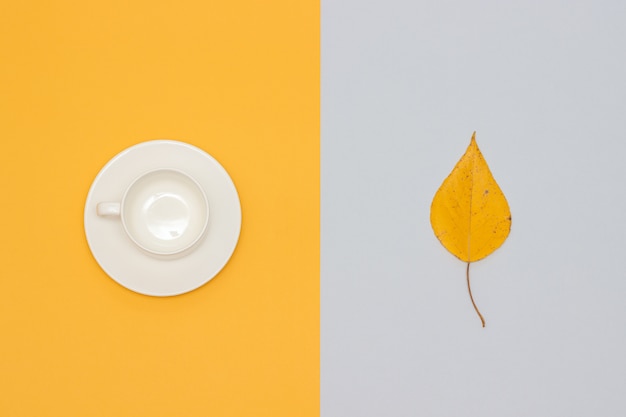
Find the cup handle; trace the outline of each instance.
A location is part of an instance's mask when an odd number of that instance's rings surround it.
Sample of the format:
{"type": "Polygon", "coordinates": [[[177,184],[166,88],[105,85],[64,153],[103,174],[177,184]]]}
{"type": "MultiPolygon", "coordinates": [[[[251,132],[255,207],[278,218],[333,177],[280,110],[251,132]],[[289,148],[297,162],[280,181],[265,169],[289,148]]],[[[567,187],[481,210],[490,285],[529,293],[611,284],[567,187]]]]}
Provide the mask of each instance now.
{"type": "Polygon", "coordinates": [[[97,204],[96,211],[98,216],[120,216],[121,208],[120,210],[121,205],[117,202],[102,202],[97,204]]]}

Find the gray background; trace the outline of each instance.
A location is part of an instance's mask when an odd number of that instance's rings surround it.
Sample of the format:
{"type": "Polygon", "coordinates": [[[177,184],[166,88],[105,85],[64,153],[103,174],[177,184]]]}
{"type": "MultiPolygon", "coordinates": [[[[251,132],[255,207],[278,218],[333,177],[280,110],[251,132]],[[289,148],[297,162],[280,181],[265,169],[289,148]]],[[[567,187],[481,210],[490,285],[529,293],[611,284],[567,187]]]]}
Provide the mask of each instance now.
{"type": "Polygon", "coordinates": [[[624,191],[626,143],[626,2],[534,1],[514,2],[383,0],[325,0],[322,5],[322,416],[626,416],[626,200],[624,191]],[[508,241],[489,257],[471,266],[473,293],[488,325],[483,330],[466,293],[464,265],[442,247],[431,230],[429,219],[431,198],[465,150],[475,129],[479,146],[512,207],[513,225],[508,241]]]}

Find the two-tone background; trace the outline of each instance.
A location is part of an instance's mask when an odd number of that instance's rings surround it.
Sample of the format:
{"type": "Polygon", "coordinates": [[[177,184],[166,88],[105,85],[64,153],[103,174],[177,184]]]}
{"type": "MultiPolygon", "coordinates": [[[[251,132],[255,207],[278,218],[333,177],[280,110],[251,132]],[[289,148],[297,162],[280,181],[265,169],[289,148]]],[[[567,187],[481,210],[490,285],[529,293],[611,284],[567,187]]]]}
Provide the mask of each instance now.
{"type": "Polygon", "coordinates": [[[625,6],[618,1],[533,2],[338,1],[120,2],[77,1],[4,3],[0,17],[0,175],[2,235],[0,246],[0,415],[13,416],[438,416],[620,416],[626,414],[626,263],[625,178],[626,95],[625,6]],[[82,231],[82,211],[89,185],[101,167],[119,151],[140,141],[164,138],[186,141],[211,153],[230,173],[241,197],[243,220],[240,243],[227,267],[206,286],[183,296],[161,299],[132,294],[107,277],[91,256],[82,231]],[[497,252],[472,267],[474,295],[488,323],[482,330],[467,296],[463,264],[444,250],[432,233],[428,220],[431,198],[463,152],[474,129],[484,155],[511,206],[513,225],[510,237],[497,252]]]}

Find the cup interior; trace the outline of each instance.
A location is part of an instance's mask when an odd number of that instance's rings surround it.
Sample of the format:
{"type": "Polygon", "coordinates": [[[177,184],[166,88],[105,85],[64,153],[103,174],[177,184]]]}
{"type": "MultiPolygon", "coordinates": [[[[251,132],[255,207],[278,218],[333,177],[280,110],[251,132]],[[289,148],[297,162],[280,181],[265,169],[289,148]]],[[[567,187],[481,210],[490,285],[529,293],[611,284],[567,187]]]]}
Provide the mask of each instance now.
{"type": "Polygon", "coordinates": [[[193,246],[203,237],[208,223],[209,209],[206,196],[198,183],[188,175],[180,171],[171,169],[159,169],[145,174],[135,180],[127,190],[121,204],[121,216],[124,227],[128,235],[138,246],[147,251],[159,255],[171,255],[178,254],[187,250],[193,246]]]}

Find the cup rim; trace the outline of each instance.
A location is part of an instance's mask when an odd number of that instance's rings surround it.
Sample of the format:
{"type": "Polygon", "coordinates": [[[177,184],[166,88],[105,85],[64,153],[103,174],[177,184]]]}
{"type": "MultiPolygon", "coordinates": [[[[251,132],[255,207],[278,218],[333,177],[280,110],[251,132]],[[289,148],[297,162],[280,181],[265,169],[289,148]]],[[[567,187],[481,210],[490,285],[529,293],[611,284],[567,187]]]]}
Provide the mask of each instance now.
{"type": "Polygon", "coordinates": [[[147,171],[139,175],[128,185],[120,202],[120,219],[126,235],[136,246],[147,253],[161,257],[170,257],[179,255],[185,255],[189,252],[205,237],[208,226],[210,209],[208,199],[204,190],[197,180],[187,173],[180,169],[167,167],[169,168],[158,168],[147,171]],[[183,176],[192,182],[200,193],[204,202],[205,212],[202,228],[194,240],[182,248],[171,251],[160,251],[151,249],[137,241],[130,231],[126,223],[124,206],[127,198],[131,190],[140,180],[149,175],[159,172],[167,172],[165,171],[173,172],[183,176]]]}

